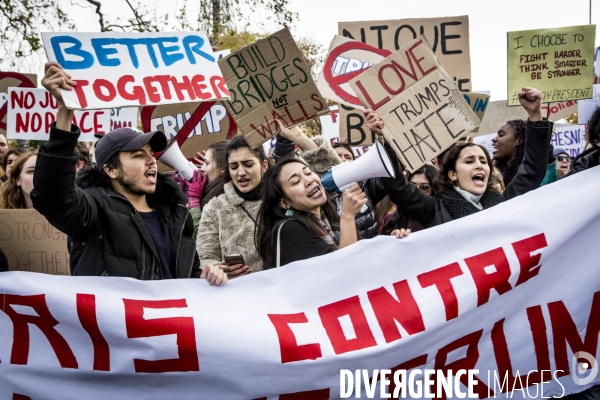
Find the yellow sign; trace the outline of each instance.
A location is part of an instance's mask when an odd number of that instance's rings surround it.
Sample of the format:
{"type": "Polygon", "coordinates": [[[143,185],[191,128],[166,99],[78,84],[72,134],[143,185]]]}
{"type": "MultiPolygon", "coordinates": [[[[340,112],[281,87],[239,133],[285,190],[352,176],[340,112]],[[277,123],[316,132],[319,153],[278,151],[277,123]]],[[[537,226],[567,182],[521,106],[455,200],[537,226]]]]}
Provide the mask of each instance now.
{"type": "Polygon", "coordinates": [[[508,32],[508,106],[519,106],[518,93],[523,87],[534,87],[543,92],[543,103],[592,98],[595,33],[596,29],[595,25],[587,25],[561,28],[508,32]]]}

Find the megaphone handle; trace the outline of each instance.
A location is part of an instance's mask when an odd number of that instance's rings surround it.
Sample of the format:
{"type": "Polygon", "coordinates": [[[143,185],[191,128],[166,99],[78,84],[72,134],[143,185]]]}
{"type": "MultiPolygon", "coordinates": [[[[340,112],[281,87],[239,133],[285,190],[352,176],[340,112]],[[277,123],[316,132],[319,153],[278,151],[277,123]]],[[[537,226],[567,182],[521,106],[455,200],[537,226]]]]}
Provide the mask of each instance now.
{"type": "MultiPolygon", "coordinates": [[[[342,191],[345,192],[350,189],[353,185],[357,183],[358,182],[353,182],[347,185],[342,188],[342,191]]],[[[360,213],[363,213],[367,211],[368,209],[368,208],[366,204],[362,206],[360,210],[360,213]]]]}

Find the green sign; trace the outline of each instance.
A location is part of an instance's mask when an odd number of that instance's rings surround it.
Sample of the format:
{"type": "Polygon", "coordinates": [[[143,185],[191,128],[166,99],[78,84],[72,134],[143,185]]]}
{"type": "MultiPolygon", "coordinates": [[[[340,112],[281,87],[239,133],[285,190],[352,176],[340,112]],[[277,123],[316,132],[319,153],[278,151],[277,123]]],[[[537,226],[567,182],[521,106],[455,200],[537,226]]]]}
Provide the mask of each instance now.
{"type": "Polygon", "coordinates": [[[513,106],[520,105],[518,98],[519,91],[524,87],[534,87],[543,92],[543,103],[592,98],[595,33],[596,29],[595,25],[580,26],[512,32],[508,32],[508,105],[513,106]]]}

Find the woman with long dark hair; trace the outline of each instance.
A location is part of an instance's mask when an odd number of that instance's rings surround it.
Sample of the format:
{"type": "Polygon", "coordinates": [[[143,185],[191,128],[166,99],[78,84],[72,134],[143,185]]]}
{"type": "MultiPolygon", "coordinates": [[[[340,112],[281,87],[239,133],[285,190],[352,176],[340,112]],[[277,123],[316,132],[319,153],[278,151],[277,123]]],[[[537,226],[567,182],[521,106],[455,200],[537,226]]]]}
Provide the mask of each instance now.
{"type": "MultiPolygon", "coordinates": [[[[227,163],[226,182],[223,188],[224,193],[209,201],[203,209],[197,236],[197,250],[203,267],[207,265],[218,265],[232,278],[263,270],[263,264],[256,249],[254,235],[257,223],[257,216],[261,202],[261,188],[264,174],[269,166],[261,145],[258,149],[252,149],[240,134],[228,143],[225,153],[227,163]],[[229,265],[225,262],[225,255],[242,255],[244,263],[229,265]]],[[[301,149],[300,154],[312,165],[332,165],[331,157],[339,158],[327,143],[319,147],[302,134],[291,135],[290,139],[301,149]]]]}
{"type": "MultiPolygon", "coordinates": [[[[393,202],[398,206],[398,210],[418,222],[426,228],[457,219],[494,206],[522,194],[539,187],[546,172],[549,143],[552,127],[552,123],[542,118],[541,105],[541,92],[532,88],[524,88],[519,94],[519,100],[528,113],[527,132],[525,140],[523,160],[514,177],[502,194],[493,188],[494,182],[490,179],[492,161],[485,147],[472,143],[464,143],[454,146],[448,153],[443,162],[440,174],[442,189],[437,196],[428,196],[415,186],[408,183],[407,179],[384,180],[383,185],[393,202]]],[[[373,131],[380,130],[383,126],[381,119],[371,110],[365,110],[367,125],[373,131]]]]}
{"type": "Polygon", "coordinates": [[[265,173],[262,190],[262,203],[258,212],[257,223],[256,246],[265,269],[281,266],[296,261],[326,254],[354,243],[358,240],[355,222],[355,216],[367,201],[363,192],[355,185],[343,194],[342,213],[339,217],[332,201],[328,200],[326,193],[317,174],[313,172],[305,162],[297,158],[284,158],[265,173]]]}

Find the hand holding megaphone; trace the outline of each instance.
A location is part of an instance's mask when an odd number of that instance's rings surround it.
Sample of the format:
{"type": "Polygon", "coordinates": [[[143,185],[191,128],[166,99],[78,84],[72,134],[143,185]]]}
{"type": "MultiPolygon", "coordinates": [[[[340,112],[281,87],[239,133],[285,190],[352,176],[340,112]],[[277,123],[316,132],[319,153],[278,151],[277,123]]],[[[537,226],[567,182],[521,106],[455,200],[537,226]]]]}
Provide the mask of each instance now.
{"type": "Polygon", "coordinates": [[[342,203],[342,210],[341,214],[342,216],[346,215],[354,217],[360,212],[364,212],[366,207],[367,199],[365,194],[356,183],[352,186],[343,192],[342,203]]]}

